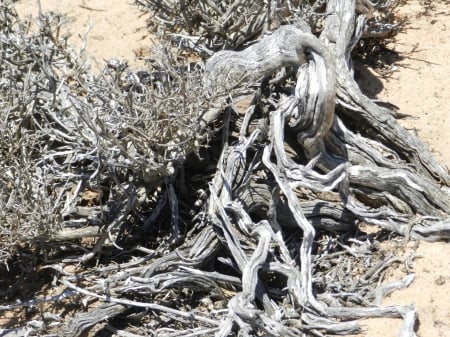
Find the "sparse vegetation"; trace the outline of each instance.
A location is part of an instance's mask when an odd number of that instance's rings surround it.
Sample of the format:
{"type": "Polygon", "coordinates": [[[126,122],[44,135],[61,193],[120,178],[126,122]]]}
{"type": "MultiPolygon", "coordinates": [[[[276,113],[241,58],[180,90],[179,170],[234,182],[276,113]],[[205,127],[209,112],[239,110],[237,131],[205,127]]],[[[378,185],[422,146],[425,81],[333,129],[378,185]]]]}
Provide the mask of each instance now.
{"type": "Polygon", "coordinates": [[[358,44],[362,53],[399,30],[390,11],[397,1],[379,1],[375,7],[368,1],[170,1],[136,0],[136,4],[154,16],[149,29],[159,34],[162,42],[148,61],[148,70],[134,72],[122,60],[110,60],[100,75],[92,71],[84,54],[71,49],[64,34],[64,16],[48,12],[37,18],[38,31],[31,30],[31,23],[20,20],[11,1],[0,3],[0,129],[0,258],[9,276],[3,282],[1,313],[27,308],[28,318],[6,327],[5,334],[36,336],[80,336],[90,330],[98,336],[110,335],[161,336],[227,335],[248,336],[291,336],[356,333],[360,329],[357,319],[370,316],[404,317],[403,335],[414,336],[415,308],[402,306],[382,307],[379,302],[388,293],[411,282],[411,275],[396,283],[381,285],[386,268],[405,261],[385,255],[378,243],[393,233],[417,240],[441,240],[450,238],[450,176],[420,140],[406,131],[395,120],[402,115],[378,105],[362,94],[352,75],[352,51],[358,44]],[[52,280],[59,290],[52,297],[29,293],[17,302],[17,291],[33,273],[52,280]],[[360,230],[361,225],[377,225],[384,230],[374,235],[360,230]]]}

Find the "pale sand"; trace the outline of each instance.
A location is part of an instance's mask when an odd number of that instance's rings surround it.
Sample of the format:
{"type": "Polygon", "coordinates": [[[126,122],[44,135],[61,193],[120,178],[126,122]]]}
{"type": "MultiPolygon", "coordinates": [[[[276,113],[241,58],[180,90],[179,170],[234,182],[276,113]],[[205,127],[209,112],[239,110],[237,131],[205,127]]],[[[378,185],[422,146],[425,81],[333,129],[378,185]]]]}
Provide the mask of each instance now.
{"type": "MultiPolygon", "coordinates": [[[[103,68],[105,61],[114,58],[128,61],[130,65],[137,67],[144,63],[135,54],[149,54],[153,43],[146,27],[146,20],[148,16],[144,15],[130,0],[40,0],[42,11],[53,11],[66,14],[70,22],[70,34],[69,43],[79,49],[82,45],[82,38],[89,30],[86,49],[91,58],[93,69],[103,68]]],[[[22,0],[17,2],[16,8],[21,17],[37,15],[39,11],[38,0],[22,0]]]]}
{"type": "MultiPolygon", "coordinates": [[[[448,1],[432,1],[434,9],[425,16],[419,14],[424,10],[417,0],[409,0],[407,4],[400,9],[401,14],[408,15],[409,19],[406,29],[397,36],[395,43],[390,45],[405,58],[397,63],[398,70],[387,80],[381,79],[383,90],[378,94],[378,98],[392,103],[398,106],[400,112],[408,114],[413,117],[402,121],[403,125],[419,135],[429,146],[441,163],[450,168],[450,9],[448,1]]],[[[421,243],[417,251],[417,256],[423,256],[415,260],[413,270],[416,274],[416,279],[407,289],[395,292],[385,300],[383,304],[416,304],[419,316],[418,337],[450,337],[450,243],[421,243]]],[[[366,323],[368,330],[364,337],[397,337],[401,321],[393,319],[370,319],[366,323]]]]}

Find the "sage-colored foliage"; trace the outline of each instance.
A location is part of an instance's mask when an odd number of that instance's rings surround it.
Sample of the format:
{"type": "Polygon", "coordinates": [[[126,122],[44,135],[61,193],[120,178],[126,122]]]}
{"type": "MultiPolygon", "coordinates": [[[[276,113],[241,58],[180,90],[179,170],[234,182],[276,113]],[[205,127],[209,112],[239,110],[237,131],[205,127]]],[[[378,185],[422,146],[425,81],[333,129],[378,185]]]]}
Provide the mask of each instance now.
{"type": "Polygon", "coordinates": [[[2,262],[6,263],[16,245],[55,239],[64,240],[66,233],[73,240],[78,234],[69,235],[71,229],[79,231],[82,236],[89,234],[98,236],[115,231],[132,216],[142,223],[151,215],[155,201],[148,196],[149,192],[164,184],[164,179],[173,175],[188,154],[197,152],[205,137],[195,120],[206,103],[201,91],[201,76],[197,68],[188,69],[175,53],[170,54],[161,47],[161,54],[149,67],[149,72],[133,73],[121,60],[109,60],[101,74],[93,73],[84,50],[78,51],[67,45],[65,17],[54,13],[44,13],[37,20],[38,31],[33,30],[30,22],[20,21],[10,1],[1,4],[1,77],[0,82],[1,98],[1,176],[1,242],[2,262]]]}

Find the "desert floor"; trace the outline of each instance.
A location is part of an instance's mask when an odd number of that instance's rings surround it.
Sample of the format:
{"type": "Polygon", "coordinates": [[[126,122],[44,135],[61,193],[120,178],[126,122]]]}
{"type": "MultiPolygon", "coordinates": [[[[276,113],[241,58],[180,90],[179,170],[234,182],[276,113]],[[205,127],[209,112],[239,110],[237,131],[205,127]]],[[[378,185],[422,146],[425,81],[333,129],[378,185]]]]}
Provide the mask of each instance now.
{"type": "MultiPolygon", "coordinates": [[[[366,91],[372,98],[387,101],[397,106],[400,111],[411,116],[401,122],[404,126],[420,136],[430,147],[443,164],[450,168],[450,1],[439,0],[435,1],[408,0],[399,10],[399,15],[408,18],[403,30],[388,47],[397,60],[392,65],[393,72],[387,76],[383,76],[370,68],[359,74],[366,91]]],[[[128,60],[130,65],[135,68],[143,67],[143,61],[137,56],[148,55],[153,42],[146,28],[146,17],[128,0],[40,0],[42,11],[52,10],[66,13],[71,20],[71,43],[82,49],[81,38],[89,30],[86,49],[92,57],[93,64],[101,69],[105,59],[117,58],[128,60]]],[[[434,336],[439,337],[450,336],[450,243],[420,243],[416,251],[413,268],[416,278],[409,288],[396,292],[385,300],[383,304],[415,304],[418,310],[419,322],[417,333],[419,337],[434,336]]],[[[399,319],[370,319],[362,322],[365,330],[361,336],[371,337],[380,336],[389,337],[397,336],[401,322],[399,319]]],[[[36,15],[38,11],[38,0],[19,0],[16,5],[20,15],[36,15]]],[[[403,267],[392,271],[392,278],[401,278],[404,274],[403,267]]],[[[405,255],[411,252],[405,249],[405,255]]]]}

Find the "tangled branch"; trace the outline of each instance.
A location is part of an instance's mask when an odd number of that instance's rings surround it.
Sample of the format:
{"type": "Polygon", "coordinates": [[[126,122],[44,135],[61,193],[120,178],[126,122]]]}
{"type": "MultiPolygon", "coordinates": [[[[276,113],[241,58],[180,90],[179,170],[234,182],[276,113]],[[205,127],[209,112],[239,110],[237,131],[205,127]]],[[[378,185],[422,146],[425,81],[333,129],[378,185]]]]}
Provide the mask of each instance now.
{"type": "Polygon", "coordinates": [[[154,10],[160,30],[169,29],[192,51],[209,56],[205,64],[187,65],[178,51],[166,43],[152,57],[147,71],[133,72],[123,61],[109,60],[101,74],[92,73],[84,55],[68,47],[61,33],[63,17],[50,13],[37,18],[41,29],[35,34],[17,16],[11,2],[1,3],[1,128],[1,213],[0,241],[3,261],[9,266],[25,241],[38,252],[47,252],[43,268],[53,274],[62,290],[58,296],[2,304],[1,311],[40,306],[41,319],[27,326],[4,332],[75,337],[95,328],[119,335],[195,336],[200,335],[289,336],[357,333],[360,329],[357,319],[368,317],[403,317],[402,335],[414,337],[415,307],[380,306],[383,296],[412,282],[411,274],[397,282],[382,284],[385,269],[408,260],[384,255],[377,242],[382,237],[360,231],[360,224],[374,225],[409,238],[432,241],[450,238],[450,177],[423,142],[400,127],[395,114],[364,96],[353,78],[351,51],[367,32],[393,31],[395,27],[376,20],[373,12],[389,5],[379,1],[377,10],[369,1],[212,1],[143,1],[136,3],[154,10]],[[56,316],[45,315],[48,303],[62,304],[78,295],[88,312],[56,316]],[[119,326],[104,317],[125,319],[126,327],[119,326]]]}

